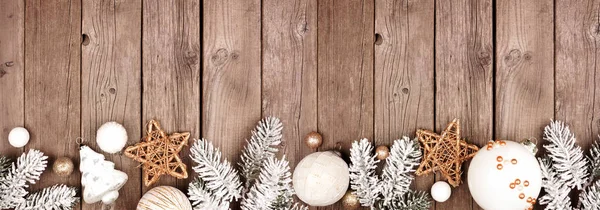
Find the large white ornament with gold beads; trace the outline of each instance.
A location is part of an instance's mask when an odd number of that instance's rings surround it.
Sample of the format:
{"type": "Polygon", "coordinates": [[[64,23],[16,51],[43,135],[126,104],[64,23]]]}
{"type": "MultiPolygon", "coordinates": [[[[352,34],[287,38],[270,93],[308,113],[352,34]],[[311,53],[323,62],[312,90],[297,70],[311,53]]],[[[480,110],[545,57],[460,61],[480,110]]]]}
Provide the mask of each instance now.
{"type": "Polygon", "coordinates": [[[468,170],[468,184],[471,195],[480,207],[487,210],[495,210],[532,209],[540,192],[542,180],[541,170],[534,153],[523,145],[512,141],[497,140],[488,142],[488,144],[478,151],[471,161],[468,170]]]}
{"type": "Polygon", "coordinates": [[[293,185],[299,199],[312,206],[325,206],[333,204],[342,198],[348,189],[349,181],[349,172],[347,163],[335,152],[327,151],[325,152],[316,152],[307,156],[300,161],[296,167],[293,176],[293,185]]]}
{"type": "Polygon", "coordinates": [[[137,210],[192,210],[192,207],[186,195],[178,189],[170,186],[159,186],[152,189],[144,194],[137,206],[137,210]]]}

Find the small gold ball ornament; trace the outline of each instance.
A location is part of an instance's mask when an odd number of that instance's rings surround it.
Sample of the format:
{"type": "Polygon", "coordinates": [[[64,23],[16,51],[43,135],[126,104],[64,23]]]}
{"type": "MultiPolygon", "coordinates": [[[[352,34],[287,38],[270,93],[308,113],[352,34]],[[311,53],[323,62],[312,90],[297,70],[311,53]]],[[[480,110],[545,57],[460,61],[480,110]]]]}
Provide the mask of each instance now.
{"type": "Polygon", "coordinates": [[[53,164],[53,172],[62,177],[65,177],[71,175],[74,169],[74,165],[70,158],[64,157],[59,157],[53,164]]]}
{"type": "Polygon", "coordinates": [[[308,147],[312,149],[315,149],[322,145],[322,137],[319,133],[315,132],[310,132],[305,138],[305,142],[308,147]]]}
{"type": "Polygon", "coordinates": [[[342,204],[345,210],[354,210],[359,208],[360,207],[360,203],[358,197],[350,191],[347,191],[345,195],[343,196],[342,200],[342,204]]]}
{"type": "Polygon", "coordinates": [[[387,158],[389,156],[390,152],[388,147],[384,145],[381,145],[376,148],[376,156],[378,160],[383,160],[387,158]]]}

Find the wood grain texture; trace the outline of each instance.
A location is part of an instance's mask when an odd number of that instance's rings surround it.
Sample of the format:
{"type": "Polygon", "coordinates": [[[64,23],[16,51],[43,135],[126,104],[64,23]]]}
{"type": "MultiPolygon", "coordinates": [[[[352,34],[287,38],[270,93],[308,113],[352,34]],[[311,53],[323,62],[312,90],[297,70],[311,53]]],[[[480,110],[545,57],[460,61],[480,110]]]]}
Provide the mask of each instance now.
{"type": "Polygon", "coordinates": [[[2,101],[0,104],[0,155],[9,157],[13,160],[20,155],[21,149],[12,147],[7,140],[8,135],[12,128],[19,126],[24,126],[24,89],[25,85],[24,80],[24,52],[25,48],[24,43],[24,30],[25,8],[24,0],[16,0],[12,1],[0,1],[0,37],[0,97],[2,101]]]}
{"type": "MultiPolygon", "coordinates": [[[[373,93],[374,89],[373,84],[374,24],[374,1],[368,0],[337,1],[331,0],[323,0],[318,2],[318,112],[318,129],[323,137],[323,144],[319,150],[341,149],[344,158],[349,157],[349,149],[353,141],[363,138],[373,139],[373,93]]],[[[337,204],[319,209],[343,209],[339,201],[337,204]]]]}
{"type": "Polygon", "coordinates": [[[496,73],[495,77],[496,85],[496,100],[495,139],[505,139],[519,141],[529,138],[542,139],[543,129],[554,116],[554,38],[553,33],[554,27],[553,0],[531,1],[509,0],[511,1],[496,1],[496,73]]]}
{"type": "MultiPolygon", "coordinates": [[[[102,152],[96,143],[96,131],[103,124],[110,121],[115,121],[124,125],[128,133],[128,145],[137,143],[141,138],[141,11],[141,0],[133,0],[119,1],[104,0],[100,1],[82,1],[82,33],[84,37],[82,47],[82,92],[81,96],[82,110],[82,127],[81,136],[88,140],[84,143],[98,152],[102,152]]],[[[103,153],[108,160],[115,163],[115,168],[124,172],[129,176],[128,181],[120,191],[120,195],[112,209],[135,209],[138,201],[141,196],[141,174],[138,163],[122,155],[103,153]]],[[[90,204],[83,203],[83,209],[102,209],[102,203],[90,204]]]]}
{"type": "MultiPolygon", "coordinates": [[[[30,149],[38,149],[48,156],[48,165],[50,166],[56,158],[63,156],[70,158],[77,163],[79,159],[79,146],[75,143],[75,139],[80,136],[80,104],[80,74],[81,14],[81,5],[79,1],[67,1],[53,2],[41,0],[26,0],[25,26],[25,125],[30,131],[31,139],[26,146],[26,151],[30,149]]],[[[47,170],[42,175],[39,182],[31,187],[29,191],[36,191],[44,187],[60,183],[76,187],[80,186],[80,174],[77,169],[68,177],[63,178],[47,170]]],[[[75,209],[80,209],[79,203],[75,209]]]]}
{"type": "MultiPolygon", "coordinates": [[[[435,81],[434,76],[434,25],[435,1],[431,0],[419,1],[409,1],[385,0],[376,2],[375,31],[380,37],[375,43],[375,87],[374,104],[375,144],[392,146],[394,140],[399,139],[403,136],[414,138],[417,129],[427,129],[432,130],[434,126],[434,87],[435,81]]],[[[429,191],[434,180],[433,176],[418,177],[414,182],[417,190],[429,191]]]]}
{"type": "MultiPolygon", "coordinates": [[[[468,0],[450,1],[438,0],[436,6],[436,131],[442,131],[453,118],[459,118],[461,123],[461,136],[469,142],[481,146],[492,139],[493,113],[492,67],[493,63],[492,18],[492,0],[468,0]]],[[[452,195],[448,201],[436,204],[436,209],[466,209],[477,208],[470,195],[467,184],[467,174],[463,173],[462,179],[463,183],[458,187],[453,189],[452,195]]],[[[436,177],[437,181],[441,179],[440,175],[436,177]]],[[[468,167],[464,165],[463,172],[468,167]]]]}
{"type": "Polygon", "coordinates": [[[246,142],[245,140],[250,138],[251,132],[261,118],[261,0],[204,0],[203,51],[203,102],[202,113],[203,119],[202,136],[213,142],[223,153],[223,157],[234,163],[239,163],[241,151],[246,142]]]}
{"type": "Polygon", "coordinates": [[[305,145],[303,139],[309,132],[317,130],[317,18],[317,0],[264,0],[263,4],[262,49],[263,54],[262,59],[263,64],[262,73],[262,101],[263,117],[270,116],[280,117],[284,127],[283,133],[282,152],[290,163],[291,169],[304,157],[313,151],[305,145]]]}
{"type": "MultiPolygon", "coordinates": [[[[191,132],[191,138],[199,137],[200,128],[200,84],[201,80],[200,61],[200,0],[180,0],[171,2],[156,0],[147,0],[143,2],[142,57],[142,84],[143,88],[142,101],[143,125],[147,124],[152,118],[158,120],[163,130],[168,133],[183,132],[191,132]]],[[[189,178],[180,180],[164,174],[157,183],[150,187],[143,187],[143,193],[155,186],[166,185],[174,186],[187,193],[188,182],[193,179],[192,164],[189,155],[189,148],[192,142],[190,138],[189,144],[179,154],[187,166],[189,178]]],[[[146,133],[145,126],[142,132],[146,133]]]]}
{"type": "Polygon", "coordinates": [[[600,1],[572,1],[556,0],[556,37],[555,42],[556,76],[555,103],[556,119],[565,121],[576,135],[578,144],[587,151],[593,142],[599,140],[600,128],[600,67],[598,63],[600,59],[600,13],[600,1]]]}

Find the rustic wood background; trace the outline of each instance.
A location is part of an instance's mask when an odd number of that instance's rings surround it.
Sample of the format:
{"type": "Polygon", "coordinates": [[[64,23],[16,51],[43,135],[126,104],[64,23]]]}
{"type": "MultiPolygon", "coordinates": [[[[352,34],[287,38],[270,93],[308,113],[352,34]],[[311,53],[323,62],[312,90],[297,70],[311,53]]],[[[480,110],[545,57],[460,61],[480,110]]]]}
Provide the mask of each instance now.
{"type": "MultiPolygon", "coordinates": [[[[53,159],[64,155],[78,161],[78,148],[73,140],[82,136],[95,149],[95,131],[104,122],[114,120],[124,124],[129,132],[129,144],[139,142],[146,121],[157,118],[167,132],[191,131],[193,137],[206,137],[220,147],[228,159],[237,162],[242,148],[256,122],[264,116],[280,116],[285,126],[284,152],[293,165],[312,151],[303,144],[302,137],[309,132],[317,130],[326,138],[320,151],[342,146],[345,156],[352,141],[365,137],[378,144],[389,144],[403,135],[413,136],[417,128],[440,130],[454,118],[461,118],[464,138],[481,146],[490,139],[508,139],[541,138],[542,128],[553,119],[565,120],[576,133],[580,144],[587,149],[600,131],[600,0],[212,0],[182,0],[172,1],[150,0],[0,0],[0,153],[13,157],[32,148],[40,149],[53,159]],[[14,126],[26,126],[33,137],[24,149],[14,149],[5,138],[14,126]]],[[[106,155],[131,177],[121,194],[115,209],[134,209],[142,194],[149,189],[141,184],[141,173],[137,162],[120,155],[106,155]]],[[[449,201],[435,204],[432,209],[479,209],[464,184],[455,189],[449,201]]],[[[33,190],[57,183],[79,186],[79,173],[63,179],[47,171],[33,190]]],[[[417,178],[416,188],[426,190],[441,177],[432,175],[417,178]]],[[[173,185],[185,191],[189,180],[178,180],[164,176],[158,185],[173,185]]],[[[100,209],[100,205],[81,204],[77,209],[100,209]]],[[[181,153],[190,167],[189,151],[181,153]]],[[[322,209],[343,209],[337,204],[322,209]]]]}

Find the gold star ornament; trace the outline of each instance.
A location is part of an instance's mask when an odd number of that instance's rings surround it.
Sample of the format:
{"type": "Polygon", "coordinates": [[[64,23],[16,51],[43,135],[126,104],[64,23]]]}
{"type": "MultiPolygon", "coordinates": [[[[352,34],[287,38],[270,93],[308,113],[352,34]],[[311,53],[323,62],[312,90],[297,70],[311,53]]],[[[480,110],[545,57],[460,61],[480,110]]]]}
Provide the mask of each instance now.
{"type": "Polygon", "coordinates": [[[188,177],[187,168],[179,156],[179,153],[187,144],[190,134],[189,132],[181,133],[175,133],[168,135],[161,129],[159,124],[156,120],[152,120],[148,123],[146,136],[140,142],[133,146],[127,147],[125,151],[125,155],[141,163],[142,164],[144,184],[148,187],[158,181],[161,175],[166,174],[173,176],[180,179],[184,179],[188,177]]]}
{"type": "Polygon", "coordinates": [[[454,119],[440,135],[432,131],[419,129],[416,134],[419,140],[423,144],[424,153],[422,161],[415,173],[419,176],[438,171],[446,178],[449,184],[455,187],[461,183],[461,166],[463,162],[473,157],[478,150],[477,146],[473,144],[469,144],[465,141],[461,139],[460,132],[460,124],[458,119],[454,119]]]}

